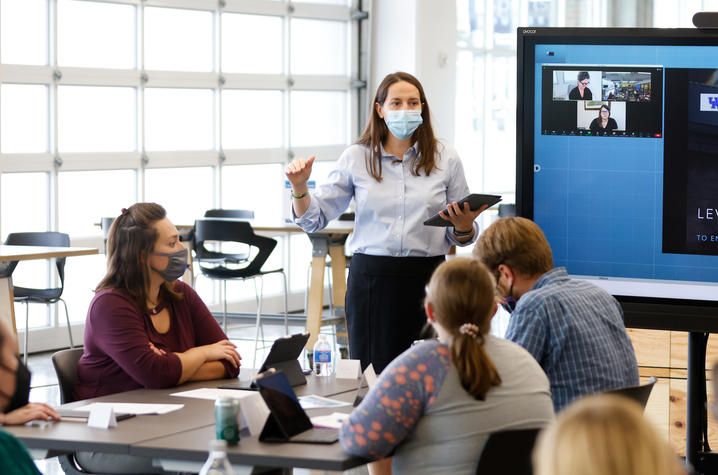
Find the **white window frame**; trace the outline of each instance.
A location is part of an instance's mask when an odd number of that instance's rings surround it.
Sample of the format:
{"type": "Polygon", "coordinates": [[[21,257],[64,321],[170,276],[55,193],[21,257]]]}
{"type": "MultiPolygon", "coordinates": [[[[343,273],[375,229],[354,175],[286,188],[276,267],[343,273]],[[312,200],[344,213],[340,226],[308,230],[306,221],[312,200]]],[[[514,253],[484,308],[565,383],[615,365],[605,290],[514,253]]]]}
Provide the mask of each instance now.
{"type": "MultiPolygon", "coordinates": [[[[132,69],[112,69],[73,67],[60,67],[57,62],[57,0],[46,0],[48,5],[48,65],[39,66],[0,64],[0,83],[47,85],[49,101],[48,153],[0,154],[0,173],[27,172],[45,172],[49,174],[49,229],[58,231],[58,175],[63,171],[135,170],[137,177],[137,201],[143,201],[145,196],[144,170],[153,168],[213,166],[213,207],[222,207],[222,166],[287,163],[295,156],[318,155],[319,160],[334,161],[359,132],[359,118],[365,115],[364,90],[369,71],[367,28],[361,25],[359,10],[371,11],[371,0],[351,0],[351,5],[330,5],[306,3],[294,4],[290,1],[248,0],[91,0],[96,2],[131,5],[136,8],[136,67],[132,69]],[[67,85],[82,86],[118,86],[135,88],[137,92],[137,151],[118,153],[60,153],[58,149],[58,120],[57,105],[58,87],[67,85]],[[212,89],[214,93],[214,143],[212,149],[199,151],[145,151],[144,116],[144,91],[149,87],[212,89]],[[145,7],[164,7],[208,11],[213,13],[213,72],[158,71],[144,70],[144,11],[145,7]],[[245,74],[223,73],[221,69],[221,13],[263,14],[282,17],[284,41],[283,73],[279,74],[245,74]],[[274,148],[221,150],[221,91],[233,89],[269,89],[281,91],[283,96],[282,146],[274,148]],[[347,22],[348,67],[346,76],[306,75],[292,75],[290,68],[291,45],[290,40],[290,18],[301,18],[347,22]],[[347,143],[310,147],[293,147],[290,141],[290,94],[292,90],[345,91],[347,98],[347,143]],[[360,28],[366,38],[358,42],[360,28]]],[[[96,236],[71,236],[73,245],[103,247],[99,228],[96,236]]],[[[53,319],[55,327],[38,332],[51,335],[65,331],[55,309],[53,319]]],[[[46,347],[32,342],[31,350],[46,347]]],[[[61,333],[56,340],[63,341],[61,333]]]]}

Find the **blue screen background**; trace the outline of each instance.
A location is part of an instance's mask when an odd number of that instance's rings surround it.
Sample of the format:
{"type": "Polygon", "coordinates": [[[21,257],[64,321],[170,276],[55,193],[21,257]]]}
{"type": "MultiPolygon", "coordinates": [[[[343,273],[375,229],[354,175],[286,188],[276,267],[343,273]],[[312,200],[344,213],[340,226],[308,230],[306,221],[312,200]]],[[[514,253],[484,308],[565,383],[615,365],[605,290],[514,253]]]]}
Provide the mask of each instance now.
{"type": "Polygon", "coordinates": [[[662,253],[663,173],[663,138],[594,137],[541,135],[542,64],[630,65],[660,66],[666,68],[718,68],[718,48],[702,46],[568,45],[544,45],[535,46],[534,189],[534,219],[544,231],[552,247],[556,266],[565,266],[570,274],[579,275],[707,282],[718,282],[718,256],[667,254],[662,253]],[[554,56],[546,56],[550,50],[554,56]]]}

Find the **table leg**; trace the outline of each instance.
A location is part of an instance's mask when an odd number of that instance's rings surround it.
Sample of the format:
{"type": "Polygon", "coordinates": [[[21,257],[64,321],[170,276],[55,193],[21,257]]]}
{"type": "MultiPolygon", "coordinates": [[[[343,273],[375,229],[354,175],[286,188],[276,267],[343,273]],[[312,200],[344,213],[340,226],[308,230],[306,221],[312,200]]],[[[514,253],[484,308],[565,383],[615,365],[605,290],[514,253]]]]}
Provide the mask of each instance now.
{"type": "MultiPolygon", "coordinates": [[[[332,243],[329,248],[329,254],[331,259],[332,281],[333,317],[345,317],[346,273],[346,257],[344,251],[344,243],[332,243]]],[[[348,344],[348,332],[345,324],[337,324],[337,344],[341,347],[346,348],[348,344]]]]}
{"type": "Polygon", "coordinates": [[[306,346],[307,351],[311,352],[320,332],[323,307],[324,279],[326,256],[326,250],[323,255],[313,255],[311,266],[311,272],[310,283],[308,291],[307,330],[311,334],[306,346]]]}
{"type": "Polygon", "coordinates": [[[705,407],[706,402],[703,398],[703,391],[705,391],[705,352],[706,346],[704,334],[697,332],[689,332],[688,351],[687,394],[686,439],[686,462],[700,473],[707,473],[702,471],[701,462],[702,439],[703,435],[702,426],[706,418],[705,407]]]}
{"type": "Polygon", "coordinates": [[[17,335],[17,331],[15,322],[14,303],[14,295],[12,282],[12,278],[8,276],[0,278],[0,318],[8,323],[17,335]]]}
{"type": "Polygon", "coordinates": [[[192,287],[194,283],[194,271],[192,251],[192,241],[183,241],[182,244],[187,250],[188,254],[188,267],[186,271],[182,277],[182,281],[192,287]]]}

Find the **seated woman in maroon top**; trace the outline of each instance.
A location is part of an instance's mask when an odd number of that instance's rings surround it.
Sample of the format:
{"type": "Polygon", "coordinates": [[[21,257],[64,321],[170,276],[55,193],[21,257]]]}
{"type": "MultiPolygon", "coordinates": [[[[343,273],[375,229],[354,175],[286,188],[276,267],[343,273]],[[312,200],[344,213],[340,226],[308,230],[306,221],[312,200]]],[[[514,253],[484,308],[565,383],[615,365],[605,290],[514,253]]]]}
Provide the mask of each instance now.
{"type": "Polygon", "coordinates": [[[140,388],[163,388],[176,386],[184,382],[237,377],[241,358],[204,303],[191,287],[178,280],[187,268],[187,251],[179,241],[177,229],[167,218],[163,207],[153,203],[138,203],[123,211],[110,228],[107,244],[107,273],[98,286],[87,315],[84,339],[84,352],[79,362],[75,395],[77,399],[85,399],[140,388]]]}

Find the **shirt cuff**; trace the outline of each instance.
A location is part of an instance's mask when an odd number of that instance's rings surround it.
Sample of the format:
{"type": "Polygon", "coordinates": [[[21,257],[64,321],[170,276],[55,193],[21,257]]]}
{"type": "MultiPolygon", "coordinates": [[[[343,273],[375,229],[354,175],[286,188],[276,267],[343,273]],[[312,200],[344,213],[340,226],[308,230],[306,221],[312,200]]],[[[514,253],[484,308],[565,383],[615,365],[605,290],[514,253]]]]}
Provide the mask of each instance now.
{"type": "Polygon", "coordinates": [[[310,203],[308,208],[304,214],[300,217],[297,218],[293,205],[291,207],[292,216],[295,223],[299,225],[305,232],[309,233],[314,232],[322,228],[322,215],[321,210],[315,198],[310,195],[310,203]]]}
{"type": "Polygon", "coordinates": [[[478,223],[474,220],[473,227],[474,232],[471,239],[465,242],[460,242],[453,232],[454,227],[447,227],[446,234],[447,232],[447,238],[451,244],[456,245],[462,247],[475,243],[478,237],[479,232],[479,228],[478,223]]]}

